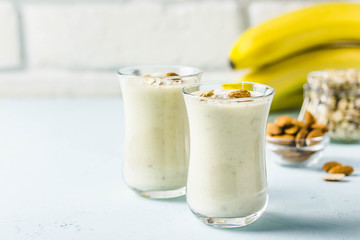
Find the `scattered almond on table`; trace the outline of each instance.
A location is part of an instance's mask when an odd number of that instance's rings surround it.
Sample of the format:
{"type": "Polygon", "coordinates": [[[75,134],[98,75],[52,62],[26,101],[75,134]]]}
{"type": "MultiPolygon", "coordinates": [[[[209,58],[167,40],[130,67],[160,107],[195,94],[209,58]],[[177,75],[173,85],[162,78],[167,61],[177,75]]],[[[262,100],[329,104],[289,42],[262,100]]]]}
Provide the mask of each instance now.
{"type": "Polygon", "coordinates": [[[339,165],[340,163],[333,161],[329,162],[328,162],[323,165],[322,169],[327,172],[333,167],[339,165]]]}
{"type": "Polygon", "coordinates": [[[349,166],[344,166],[341,164],[337,162],[334,161],[328,162],[323,165],[322,169],[331,174],[323,176],[323,179],[327,181],[340,181],[346,176],[348,176],[352,174],[354,170],[353,167],[349,166]]]}
{"type": "Polygon", "coordinates": [[[340,173],[338,174],[331,174],[323,176],[323,179],[326,181],[341,181],[345,176],[345,174],[340,173]]]}

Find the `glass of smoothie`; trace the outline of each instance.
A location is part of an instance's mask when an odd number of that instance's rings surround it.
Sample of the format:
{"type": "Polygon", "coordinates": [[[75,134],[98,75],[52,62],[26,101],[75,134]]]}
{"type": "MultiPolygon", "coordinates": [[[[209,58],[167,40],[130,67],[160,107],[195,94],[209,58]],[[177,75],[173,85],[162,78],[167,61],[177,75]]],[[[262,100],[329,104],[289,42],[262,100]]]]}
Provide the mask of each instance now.
{"type": "Polygon", "coordinates": [[[189,121],[190,133],[190,156],[187,189],[187,202],[191,210],[199,220],[208,225],[224,228],[239,227],[247,225],[258,219],[264,211],[268,201],[265,156],[265,141],[266,125],[270,107],[274,93],[271,87],[261,84],[246,82],[205,82],[187,85],[183,89],[183,94],[185,99],[189,121]]]}
{"type": "Polygon", "coordinates": [[[123,98],[125,117],[125,135],[123,165],[123,175],[127,185],[141,196],[152,198],[170,198],[184,195],[187,178],[189,154],[189,136],[187,112],[182,94],[182,89],[185,84],[200,82],[202,72],[196,68],[181,66],[135,66],[123,68],[118,71],[123,98]]]}

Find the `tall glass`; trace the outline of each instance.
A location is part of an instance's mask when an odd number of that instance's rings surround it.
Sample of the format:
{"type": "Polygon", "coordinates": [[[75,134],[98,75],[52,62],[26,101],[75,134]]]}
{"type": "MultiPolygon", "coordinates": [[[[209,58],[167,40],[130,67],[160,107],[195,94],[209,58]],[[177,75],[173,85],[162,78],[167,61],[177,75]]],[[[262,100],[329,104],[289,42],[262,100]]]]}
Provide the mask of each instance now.
{"type": "Polygon", "coordinates": [[[200,221],[209,225],[226,228],[245,226],[257,220],[265,210],[268,201],[265,155],[265,136],[267,119],[274,92],[272,88],[262,84],[243,82],[230,83],[226,82],[203,82],[185,86],[183,91],[189,119],[190,133],[190,158],[187,189],[187,202],[190,208],[200,221]],[[237,98],[226,98],[227,94],[239,89],[246,89],[251,93],[251,97],[237,98]],[[224,96],[219,98],[199,96],[212,90],[224,96]]]}
{"type": "Polygon", "coordinates": [[[189,152],[188,120],[184,101],[182,95],[182,88],[186,84],[199,82],[202,74],[198,69],[181,66],[135,66],[119,69],[118,74],[120,80],[125,112],[125,137],[123,163],[123,175],[127,184],[140,195],[152,198],[169,198],[184,195],[187,177],[189,152]]]}

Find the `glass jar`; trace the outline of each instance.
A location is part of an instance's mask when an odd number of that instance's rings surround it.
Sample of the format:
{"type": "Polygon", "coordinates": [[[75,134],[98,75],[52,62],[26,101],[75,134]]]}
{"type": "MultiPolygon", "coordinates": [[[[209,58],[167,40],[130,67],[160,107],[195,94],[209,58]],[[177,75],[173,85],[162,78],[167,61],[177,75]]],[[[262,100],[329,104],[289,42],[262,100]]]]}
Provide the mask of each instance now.
{"type": "Polygon", "coordinates": [[[312,113],[316,118],[319,123],[328,124],[330,128],[330,139],[345,142],[355,142],[360,141],[360,70],[348,69],[341,70],[328,70],[311,72],[308,76],[308,82],[304,87],[305,97],[303,106],[300,114],[300,118],[306,110],[312,113]]]}

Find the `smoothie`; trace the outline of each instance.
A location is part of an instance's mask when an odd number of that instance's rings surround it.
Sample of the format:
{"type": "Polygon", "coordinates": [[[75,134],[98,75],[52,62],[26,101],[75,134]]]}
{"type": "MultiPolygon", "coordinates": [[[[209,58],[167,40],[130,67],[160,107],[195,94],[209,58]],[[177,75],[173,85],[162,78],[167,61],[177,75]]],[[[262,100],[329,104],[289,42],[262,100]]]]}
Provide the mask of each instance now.
{"type": "Polygon", "coordinates": [[[167,197],[166,191],[170,191],[183,189],[178,195],[184,194],[184,188],[186,184],[187,178],[189,151],[189,143],[187,114],[184,101],[181,92],[184,84],[196,82],[198,78],[183,78],[174,74],[163,75],[159,74],[154,75],[134,76],[121,81],[121,85],[124,103],[125,115],[125,143],[124,148],[123,171],[124,179],[128,185],[142,195],[152,197],[167,197]],[[157,192],[156,196],[150,196],[153,191],[157,192]],[[158,193],[165,192],[162,195],[158,193]]]}
{"type": "Polygon", "coordinates": [[[185,97],[189,119],[191,140],[190,163],[188,176],[187,195],[187,202],[194,213],[203,217],[216,218],[245,218],[253,214],[262,213],[267,203],[267,186],[265,160],[265,134],[266,124],[272,97],[264,98],[265,93],[261,92],[242,90],[234,90],[217,89],[209,91],[195,91],[185,97]]]}

